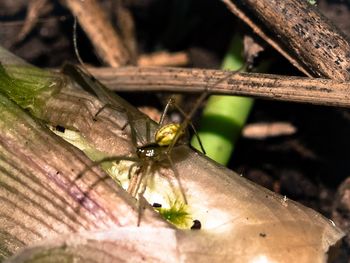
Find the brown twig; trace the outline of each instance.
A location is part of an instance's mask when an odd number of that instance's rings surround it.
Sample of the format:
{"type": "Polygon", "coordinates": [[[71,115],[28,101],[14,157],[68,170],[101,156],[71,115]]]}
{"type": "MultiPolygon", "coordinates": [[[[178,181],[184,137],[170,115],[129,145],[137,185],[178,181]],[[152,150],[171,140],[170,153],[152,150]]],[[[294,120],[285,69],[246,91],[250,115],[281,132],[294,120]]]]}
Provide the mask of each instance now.
{"type": "Polygon", "coordinates": [[[166,68],[148,68],[127,67],[118,69],[108,68],[90,68],[91,72],[106,85],[113,90],[124,91],[157,91],[180,92],[202,92],[207,88],[211,94],[222,94],[248,96],[275,100],[300,102],[331,106],[350,107],[350,83],[325,79],[298,77],[292,77],[273,75],[250,73],[242,73],[236,74],[214,87],[210,85],[230,74],[226,71],[218,70],[192,69],[166,68]]]}
{"type": "Polygon", "coordinates": [[[180,52],[172,53],[162,51],[160,52],[156,52],[151,54],[143,55],[139,56],[137,65],[145,67],[146,66],[183,66],[188,64],[189,63],[189,59],[188,54],[184,52],[180,52]]]}
{"type": "MultiPolygon", "coordinates": [[[[261,21],[262,25],[272,31],[277,41],[284,46],[289,55],[285,56],[290,60],[289,56],[297,59],[304,69],[308,71],[312,76],[325,77],[341,80],[350,80],[350,58],[348,54],[350,53],[350,44],[339,30],[332,25],[326,18],[321,15],[317,9],[304,0],[278,1],[280,0],[240,0],[240,4],[246,8],[261,21]]],[[[226,0],[222,0],[231,7],[233,4],[226,0]]],[[[255,30],[255,32],[264,38],[262,34],[255,30]]],[[[254,28],[249,22],[245,21],[249,25],[254,28]]]]}
{"type": "Polygon", "coordinates": [[[249,26],[251,27],[253,31],[263,39],[276,50],[283,56],[290,61],[290,63],[306,75],[311,77],[311,75],[295,58],[291,56],[285,51],[281,45],[265,33],[260,26],[256,23],[241,10],[238,7],[238,6],[229,0],[222,0],[226,5],[230,11],[238,17],[249,26]]]}
{"type": "Polygon", "coordinates": [[[98,3],[94,0],[76,1],[78,0],[64,0],[66,4],[72,12],[77,18],[80,24],[89,37],[96,49],[99,55],[108,66],[116,67],[127,64],[130,59],[127,49],[126,49],[122,40],[113,28],[110,22],[101,8],[98,3]]]}
{"type": "Polygon", "coordinates": [[[138,53],[137,46],[137,42],[135,28],[134,20],[132,14],[129,9],[124,6],[124,0],[119,0],[115,1],[112,1],[112,7],[115,11],[115,17],[118,27],[121,36],[122,36],[124,44],[129,53],[131,63],[134,65],[136,62],[138,53]]]}
{"type": "Polygon", "coordinates": [[[49,4],[47,0],[31,0],[33,1],[29,1],[28,5],[27,14],[25,19],[24,24],[17,36],[17,42],[21,41],[32,31],[39,19],[41,14],[47,10],[45,10],[45,6],[49,4]]]}
{"type": "Polygon", "coordinates": [[[243,137],[255,139],[264,139],[272,137],[283,136],[288,136],[296,133],[297,129],[297,128],[290,123],[286,122],[261,122],[257,123],[252,123],[248,124],[243,128],[242,133],[243,137]]]}

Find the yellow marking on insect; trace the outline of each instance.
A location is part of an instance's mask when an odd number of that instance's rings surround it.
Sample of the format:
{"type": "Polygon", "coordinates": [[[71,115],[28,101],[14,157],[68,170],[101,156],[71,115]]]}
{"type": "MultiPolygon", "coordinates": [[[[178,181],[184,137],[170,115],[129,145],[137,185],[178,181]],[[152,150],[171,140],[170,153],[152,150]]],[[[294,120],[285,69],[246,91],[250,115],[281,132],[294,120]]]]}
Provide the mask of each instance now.
{"type": "Polygon", "coordinates": [[[160,146],[169,146],[175,137],[180,127],[180,124],[171,123],[166,125],[165,125],[159,129],[158,130],[155,135],[155,142],[160,146]]]}

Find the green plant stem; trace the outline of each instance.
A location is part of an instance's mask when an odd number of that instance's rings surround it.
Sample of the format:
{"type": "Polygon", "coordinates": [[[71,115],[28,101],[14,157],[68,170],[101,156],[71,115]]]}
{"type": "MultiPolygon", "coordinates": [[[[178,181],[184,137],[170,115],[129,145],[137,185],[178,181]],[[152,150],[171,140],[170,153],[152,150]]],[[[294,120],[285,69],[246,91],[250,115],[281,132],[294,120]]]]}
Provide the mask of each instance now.
{"type": "MultiPolygon", "coordinates": [[[[210,97],[203,113],[198,134],[203,144],[207,156],[216,161],[224,165],[228,163],[234,149],[237,140],[251,110],[254,100],[246,97],[228,96],[210,96],[210,97]]],[[[241,55],[242,53],[242,39],[236,35],[233,39],[231,48],[225,57],[222,66],[223,69],[236,70],[242,68],[244,64],[244,60],[241,55]]],[[[198,142],[194,137],[191,143],[196,149],[200,149],[198,142]]]]}

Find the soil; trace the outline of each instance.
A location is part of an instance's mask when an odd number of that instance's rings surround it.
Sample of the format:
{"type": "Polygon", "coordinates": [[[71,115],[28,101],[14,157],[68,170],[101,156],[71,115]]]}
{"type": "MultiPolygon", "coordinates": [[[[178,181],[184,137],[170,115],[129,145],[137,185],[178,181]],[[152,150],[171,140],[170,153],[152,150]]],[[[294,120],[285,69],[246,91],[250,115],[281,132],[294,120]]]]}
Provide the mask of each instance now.
{"type": "MultiPolygon", "coordinates": [[[[346,109],[274,101],[256,100],[247,124],[283,122],[293,125],[297,130],[292,134],[256,139],[241,137],[238,142],[229,167],[246,177],[270,189],[313,208],[334,221],[348,231],[350,227],[350,200],[346,199],[350,188],[350,163],[347,158],[350,154],[350,140],[346,139],[350,132],[350,111],[346,109]]],[[[221,1],[213,0],[176,0],[172,1],[150,0],[129,0],[124,2],[133,15],[136,27],[138,48],[140,53],[147,53],[159,50],[176,51],[189,51],[192,67],[218,68],[234,33],[250,34],[249,30],[228,11],[221,1]]],[[[16,39],[23,25],[28,1],[20,1],[2,0],[0,4],[0,44],[9,50],[33,64],[42,67],[59,67],[66,61],[76,62],[72,41],[73,18],[69,11],[54,1],[50,1],[37,24],[26,37],[20,40],[16,39]]],[[[350,12],[350,1],[330,1],[322,0],[317,2],[321,11],[349,36],[350,30],[348,19],[350,12]]],[[[290,75],[302,75],[284,59],[270,48],[266,47],[258,61],[269,60],[272,64],[268,73],[290,75]]],[[[81,55],[87,63],[100,65],[100,61],[94,53],[92,45],[82,31],[78,29],[78,41],[81,55]]],[[[138,104],[148,106],[152,105],[161,106],[163,99],[155,103],[161,96],[149,93],[150,103],[144,100],[144,96],[139,96],[132,94],[123,94],[127,97],[138,97],[142,99],[138,104]]],[[[342,255],[338,262],[348,262],[350,258],[348,246],[350,242],[349,237],[343,244],[342,255]]]]}

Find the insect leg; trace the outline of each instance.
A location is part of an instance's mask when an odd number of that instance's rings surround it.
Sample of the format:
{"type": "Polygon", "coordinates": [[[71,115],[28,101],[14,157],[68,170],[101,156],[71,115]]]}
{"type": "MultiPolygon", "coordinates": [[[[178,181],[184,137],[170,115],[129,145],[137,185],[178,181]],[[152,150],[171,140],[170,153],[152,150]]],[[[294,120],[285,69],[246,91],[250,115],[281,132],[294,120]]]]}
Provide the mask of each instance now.
{"type": "Polygon", "coordinates": [[[172,96],[167,102],[166,106],[165,106],[160,119],[159,123],[158,123],[160,127],[163,126],[163,121],[164,123],[165,118],[170,106],[176,104],[174,103],[174,99],[172,96]]]}
{"type": "MultiPolygon", "coordinates": [[[[209,93],[209,84],[207,84],[205,90],[200,96],[195,103],[192,109],[188,114],[184,116],[185,118],[172,141],[169,145],[167,151],[168,155],[172,150],[173,148],[176,144],[180,137],[187,127],[189,125],[190,121],[198,108],[205,99],[209,93]]],[[[232,71],[224,77],[216,81],[212,86],[215,86],[231,77],[241,70],[239,68],[238,70],[232,71]]]]}
{"type": "Polygon", "coordinates": [[[187,200],[182,183],[181,182],[179,174],[172,160],[170,155],[166,153],[167,158],[169,162],[171,168],[174,174],[175,179],[176,179],[180,189],[181,194],[186,205],[187,204],[188,204],[187,200]]]}
{"type": "MultiPolygon", "coordinates": [[[[189,121],[188,123],[191,127],[197,139],[200,146],[201,150],[205,155],[206,153],[204,147],[200,138],[198,134],[196,129],[193,124],[192,121],[189,121]]],[[[175,104],[173,104],[175,108],[179,111],[184,118],[186,118],[186,114],[178,105],[174,103],[175,104]]]]}
{"type": "Polygon", "coordinates": [[[115,156],[113,157],[107,157],[95,162],[91,165],[86,167],[83,171],[80,172],[74,180],[74,182],[82,178],[85,173],[95,167],[103,163],[108,162],[119,161],[124,160],[136,162],[140,159],[134,157],[120,156],[115,156]]]}
{"type": "Polygon", "coordinates": [[[129,186],[127,190],[127,192],[131,194],[132,196],[137,197],[141,191],[142,195],[146,189],[147,183],[144,183],[144,182],[148,176],[149,171],[150,173],[151,164],[147,162],[146,163],[141,165],[141,168],[139,172],[133,176],[131,178],[129,186]],[[141,186],[142,188],[140,192],[140,190],[141,186]]]}
{"type": "Polygon", "coordinates": [[[152,165],[150,162],[147,166],[145,173],[142,172],[144,172],[143,170],[145,169],[142,169],[139,180],[138,179],[139,184],[136,189],[138,190],[134,193],[138,195],[138,217],[137,226],[140,226],[142,215],[142,213],[145,208],[145,204],[148,204],[147,200],[144,198],[144,194],[146,190],[147,186],[147,183],[150,171],[151,171],[152,165]],[[141,190],[142,191],[139,191],[140,187],[142,187],[141,190]],[[145,181],[147,182],[142,182],[145,181]]]}

